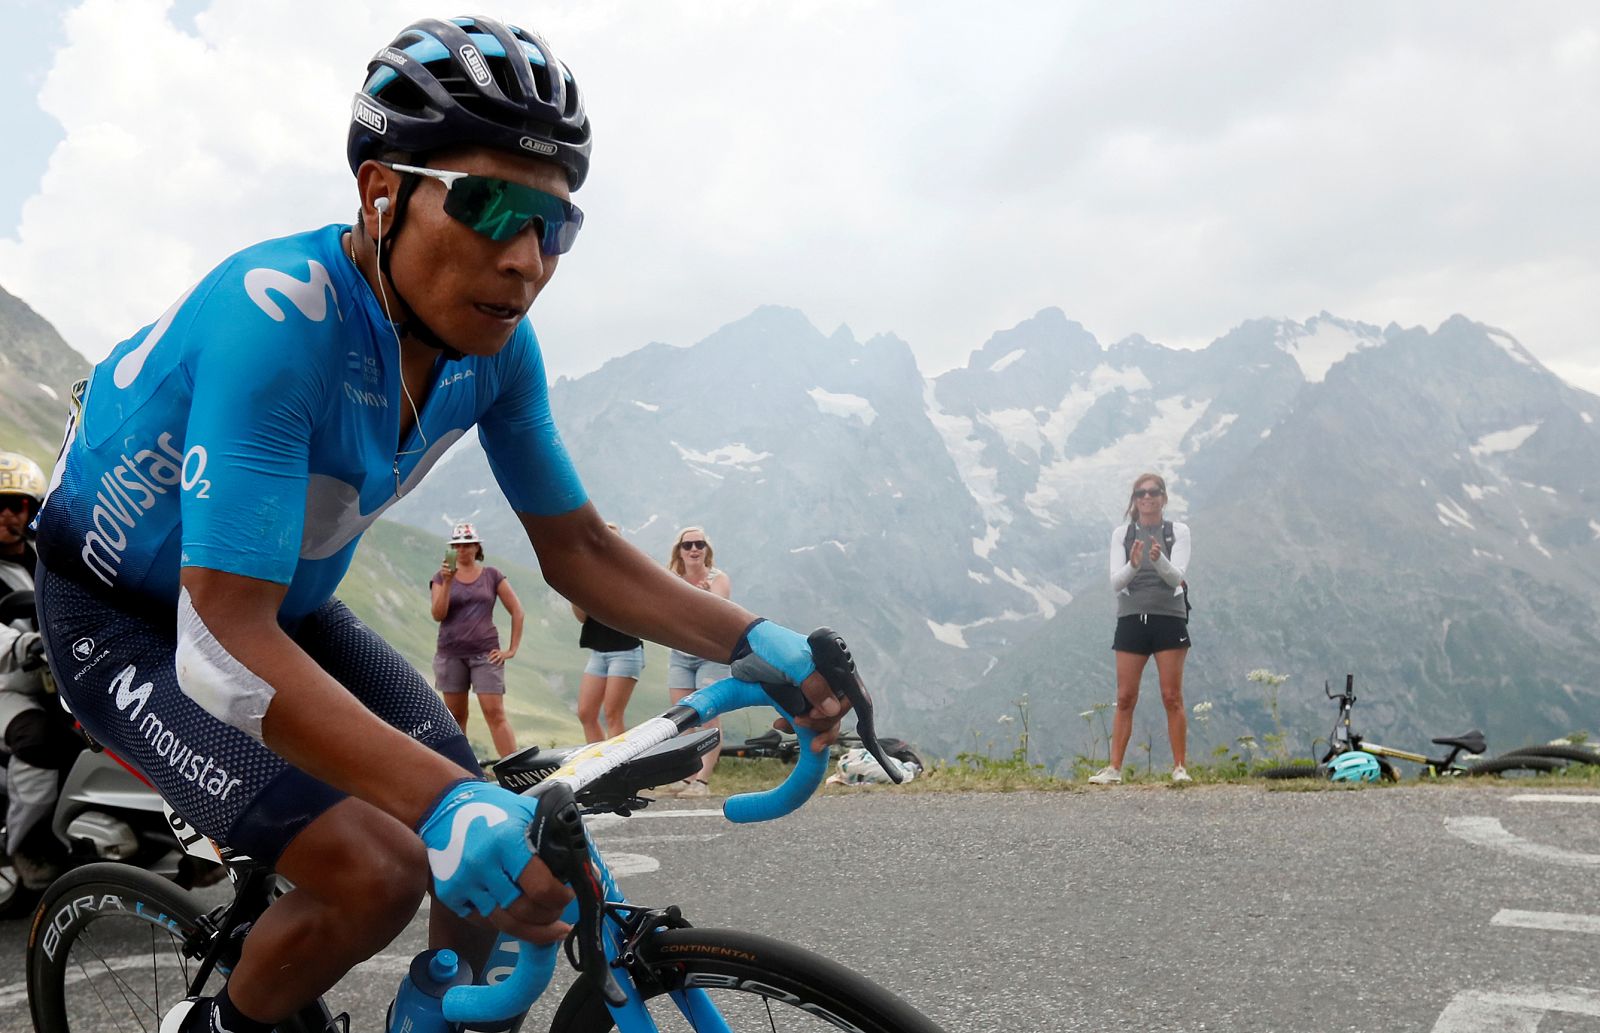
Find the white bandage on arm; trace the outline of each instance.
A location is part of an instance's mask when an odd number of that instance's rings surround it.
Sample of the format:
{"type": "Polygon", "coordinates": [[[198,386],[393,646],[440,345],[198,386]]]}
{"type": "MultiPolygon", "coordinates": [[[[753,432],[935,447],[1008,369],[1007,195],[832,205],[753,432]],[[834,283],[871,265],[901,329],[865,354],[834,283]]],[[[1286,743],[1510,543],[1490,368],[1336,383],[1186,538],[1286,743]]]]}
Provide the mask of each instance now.
{"type": "Polygon", "coordinates": [[[211,715],[259,740],[263,740],[262,721],[275,692],[272,686],[249,670],[223,647],[206,626],[193,606],[188,591],[181,588],[179,597],[176,660],[177,678],[182,691],[211,715]]]}

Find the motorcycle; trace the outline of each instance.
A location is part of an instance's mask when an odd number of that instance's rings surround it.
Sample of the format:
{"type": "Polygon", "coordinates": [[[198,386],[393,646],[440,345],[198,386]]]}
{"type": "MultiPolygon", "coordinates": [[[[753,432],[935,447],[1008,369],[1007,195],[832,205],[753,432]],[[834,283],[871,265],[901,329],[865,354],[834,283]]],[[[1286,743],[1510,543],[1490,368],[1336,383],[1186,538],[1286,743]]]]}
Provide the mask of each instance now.
{"type": "MultiPolygon", "coordinates": [[[[186,887],[205,884],[223,875],[225,870],[183,852],[158,792],[92,742],[70,764],[48,819],[53,836],[66,848],[66,868],[98,861],[118,861],[145,867],[186,887]]],[[[6,817],[9,807],[5,771],[9,756],[0,747],[0,920],[29,911],[39,891],[27,889],[3,846],[7,842],[6,817]]],[[[0,599],[0,614],[33,613],[33,592],[12,592],[0,599]]],[[[63,709],[62,720],[71,721],[63,709]]],[[[57,706],[52,692],[50,706],[57,706]]]]}

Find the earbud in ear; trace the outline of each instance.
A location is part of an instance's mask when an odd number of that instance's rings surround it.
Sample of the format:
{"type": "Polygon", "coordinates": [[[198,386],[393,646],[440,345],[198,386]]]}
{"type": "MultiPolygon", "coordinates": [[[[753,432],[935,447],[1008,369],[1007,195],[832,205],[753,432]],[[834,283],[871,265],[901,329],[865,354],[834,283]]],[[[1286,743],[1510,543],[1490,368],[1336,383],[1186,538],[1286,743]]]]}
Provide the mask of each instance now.
{"type": "Polygon", "coordinates": [[[374,201],[373,206],[375,212],[381,215],[386,213],[390,206],[390,200],[385,196],[380,196],[374,201]]]}

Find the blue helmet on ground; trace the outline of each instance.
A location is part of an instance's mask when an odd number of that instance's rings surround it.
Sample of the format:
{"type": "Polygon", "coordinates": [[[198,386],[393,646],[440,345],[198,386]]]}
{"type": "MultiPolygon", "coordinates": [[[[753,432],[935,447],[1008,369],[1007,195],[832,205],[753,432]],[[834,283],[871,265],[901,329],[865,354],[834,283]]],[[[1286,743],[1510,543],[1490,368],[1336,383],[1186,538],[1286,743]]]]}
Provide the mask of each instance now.
{"type": "Polygon", "coordinates": [[[1341,754],[1329,764],[1329,777],[1334,782],[1378,782],[1381,777],[1381,769],[1377,758],[1372,754],[1362,751],[1352,751],[1341,754]]]}
{"type": "Polygon", "coordinates": [[[484,17],[421,20],[409,26],[369,62],[367,78],[354,100],[346,153],[353,172],[366,160],[390,151],[419,155],[450,147],[481,146],[551,161],[565,169],[572,190],[580,187],[588,171],[592,135],[580,92],[572,75],[540,35],[484,17]]]}

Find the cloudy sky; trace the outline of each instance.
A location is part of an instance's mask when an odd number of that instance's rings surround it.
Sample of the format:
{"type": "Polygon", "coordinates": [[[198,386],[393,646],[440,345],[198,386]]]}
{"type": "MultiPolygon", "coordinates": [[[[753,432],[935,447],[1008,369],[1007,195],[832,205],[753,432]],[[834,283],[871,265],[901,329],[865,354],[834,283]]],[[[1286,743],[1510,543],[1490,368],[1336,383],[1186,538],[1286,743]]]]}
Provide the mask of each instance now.
{"type": "MultiPolygon", "coordinates": [[[[846,322],[860,338],[891,331],[909,341],[928,374],[960,363],[993,332],[1056,304],[1107,343],[1136,332],[1170,345],[1197,347],[1248,317],[1316,314],[1433,326],[1456,311],[1506,329],[1573,383],[1600,392],[1600,6],[1592,3],[1196,3],[676,0],[498,5],[466,4],[543,31],[583,85],[596,136],[592,177],[576,199],[589,215],[582,236],[533,312],[554,373],[577,374],[652,340],[687,345],[765,302],[800,307],[824,332],[846,322]]],[[[416,15],[457,13],[433,3],[329,0],[5,0],[11,46],[0,80],[9,157],[0,173],[0,285],[28,301],[92,359],[153,318],[215,263],[251,241],[350,218],[356,194],[342,154],[349,104],[368,57],[416,15]]]]}

